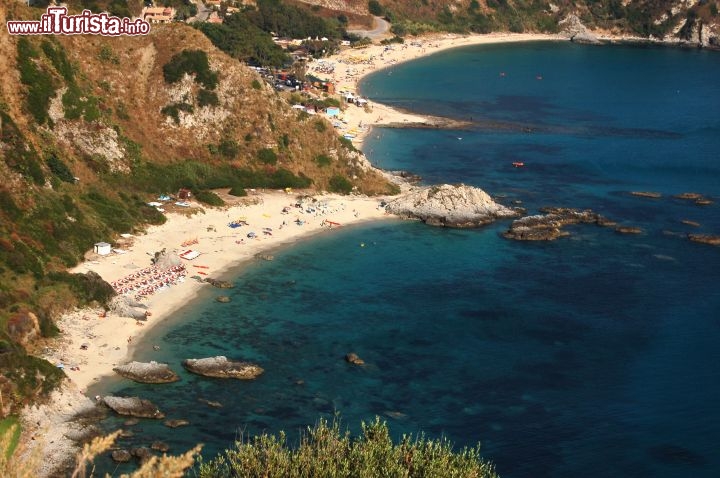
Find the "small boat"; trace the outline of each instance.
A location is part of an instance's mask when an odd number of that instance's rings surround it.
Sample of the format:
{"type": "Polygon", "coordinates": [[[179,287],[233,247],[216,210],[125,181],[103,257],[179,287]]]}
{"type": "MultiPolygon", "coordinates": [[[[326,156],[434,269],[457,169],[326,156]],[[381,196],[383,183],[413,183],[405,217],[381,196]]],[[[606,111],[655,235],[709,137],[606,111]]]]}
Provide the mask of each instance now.
{"type": "Polygon", "coordinates": [[[524,162],[514,162],[512,163],[513,167],[517,168],[524,167],[524,162]]]}

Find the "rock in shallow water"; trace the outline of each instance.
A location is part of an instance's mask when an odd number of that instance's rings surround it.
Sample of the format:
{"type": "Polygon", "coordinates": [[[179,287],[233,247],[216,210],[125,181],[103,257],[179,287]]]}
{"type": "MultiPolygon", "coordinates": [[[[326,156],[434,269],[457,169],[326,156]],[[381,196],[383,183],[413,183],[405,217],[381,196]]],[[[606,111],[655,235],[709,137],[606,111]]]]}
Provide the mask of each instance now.
{"type": "Polygon", "coordinates": [[[122,450],[114,450],[111,454],[112,459],[116,462],[117,462],[121,463],[130,461],[131,457],[131,455],[129,451],[120,449],[122,450]]]}
{"type": "Polygon", "coordinates": [[[168,364],[163,364],[152,361],[147,363],[133,361],[127,364],[116,367],[112,370],[124,377],[140,383],[170,383],[180,380],[179,376],[169,368],[168,364]]]}
{"type": "Polygon", "coordinates": [[[107,406],[120,415],[132,416],[142,418],[147,418],[162,419],[165,415],[150,401],[136,397],[127,397],[105,396],[103,401],[107,406]]]}
{"type": "Polygon", "coordinates": [[[205,376],[219,378],[231,378],[248,380],[256,378],[265,371],[259,366],[252,363],[240,361],[231,361],[223,356],[196,359],[187,359],[182,362],[183,366],[189,371],[193,373],[205,376]]]}
{"type": "Polygon", "coordinates": [[[443,185],[419,188],[389,202],[386,207],[387,211],[402,218],[419,219],[430,225],[461,228],[476,227],[487,224],[499,218],[518,216],[517,212],[497,203],[486,193],[481,189],[463,185],[456,186],[445,184],[443,185]]]}
{"type": "Polygon", "coordinates": [[[350,353],[346,354],[345,359],[348,363],[355,365],[364,365],[365,363],[357,354],[353,353],[350,353]]]}

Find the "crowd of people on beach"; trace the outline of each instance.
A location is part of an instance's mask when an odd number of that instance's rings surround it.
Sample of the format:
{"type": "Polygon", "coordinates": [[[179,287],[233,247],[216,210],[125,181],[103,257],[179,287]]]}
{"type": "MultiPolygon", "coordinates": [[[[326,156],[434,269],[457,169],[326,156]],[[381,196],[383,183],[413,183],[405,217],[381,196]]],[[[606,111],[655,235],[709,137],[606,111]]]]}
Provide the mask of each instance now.
{"type": "Polygon", "coordinates": [[[161,269],[154,266],[143,269],[111,283],[111,285],[118,294],[127,295],[134,295],[138,301],[148,296],[153,294],[159,290],[184,281],[187,274],[186,268],[183,263],[166,269],[161,269]]]}

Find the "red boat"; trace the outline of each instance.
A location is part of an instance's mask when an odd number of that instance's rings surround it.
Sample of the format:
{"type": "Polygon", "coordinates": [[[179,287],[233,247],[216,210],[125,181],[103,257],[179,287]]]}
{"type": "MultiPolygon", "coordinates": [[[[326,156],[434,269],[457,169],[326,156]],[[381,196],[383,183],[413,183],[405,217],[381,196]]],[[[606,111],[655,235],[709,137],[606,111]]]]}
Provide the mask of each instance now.
{"type": "Polygon", "coordinates": [[[524,166],[524,162],[513,162],[512,164],[515,168],[519,168],[524,166]]]}

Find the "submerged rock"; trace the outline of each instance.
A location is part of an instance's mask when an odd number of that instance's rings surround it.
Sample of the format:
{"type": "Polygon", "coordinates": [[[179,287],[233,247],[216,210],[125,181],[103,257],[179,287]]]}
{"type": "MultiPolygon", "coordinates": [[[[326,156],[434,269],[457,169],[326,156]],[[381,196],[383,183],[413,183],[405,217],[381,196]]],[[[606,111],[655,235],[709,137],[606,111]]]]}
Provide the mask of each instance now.
{"type": "Polygon", "coordinates": [[[561,229],[565,226],[575,224],[593,224],[606,227],[613,227],[616,223],[590,210],[580,210],[569,208],[543,208],[541,211],[547,214],[528,216],[513,221],[510,227],[502,236],[509,239],[529,241],[551,240],[570,235],[561,229]]]}
{"type": "Polygon", "coordinates": [[[140,383],[170,383],[180,380],[179,376],[169,368],[168,364],[163,364],[153,361],[146,363],[133,361],[127,364],[119,366],[113,368],[113,371],[124,377],[140,383]]]}
{"type": "Polygon", "coordinates": [[[216,297],[216,301],[222,303],[229,303],[231,300],[232,299],[228,296],[221,295],[216,297]]]}
{"type": "Polygon", "coordinates": [[[130,453],[134,456],[142,461],[144,461],[148,459],[153,455],[151,450],[147,447],[139,447],[131,449],[130,453]]]}
{"type": "Polygon", "coordinates": [[[169,446],[169,445],[164,442],[160,441],[156,441],[151,444],[151,449],[154,450],[158,451],[163,453],[168,451],[170,447],[169,446]]]}
{"type": "Polygon", "coordinates": [[[229,288],[233,288],[234,284],[228,281],[219,280],[211,278],[205,278],[204,281],[210,284],[215,287],[223,289],[229,288]]]}
{"type": "Polygon", "coordinates": [[[190,372],[205,376],[219,378],[231,378],[247,380],[256,378],[265,371],[259,366],[252,363],[240,361],[230,361],[224,356],[213,357],[198,359],[187,359],[182,362],[183,366],[190,372]]]}
{"type": "Polygon", "coordinates": [[[693,242],[703,243],[716,246],[720,246],[720,235],[704,234],[688,234],[688,239],[693,242]]]}
{"type": "Polygon", "coordinates": [[[126,397],[106,396],[102,400],[107,406],[117,413],[121,415],[143,418],[163,419],[165,415],[150,401],[136,397],[126,397]]]}
{"type": "Polygon", "coordinates": [[[190,421],[183,419],[171,419],[166,421],[165,420],[164,425],[171,428],[177,428],[183,426],[189,425],[190,421]]]}
{"type": "Polygon", "coordinates": [[[476,227],[487,224],[499,218],[517,216],[518,212],[497,203],[486,193],[478,188],[462,185],[456,186],[445,184],[443,185],[419,188],[389,202],[386,207],[387,211],[402,218],[419,219],[429,225],[461,228],[476,227]]]}
{"type": "Polygon", "coordinates": [[[693,200],[693,201],[704,198],[703,197],[703,195],[698,193],[688,192],[686,192],[672,196],[677,199],[689,200],[693,200]]]}
{"type": "Polygon", "coordinates": [[[130,461],[131,457],[131,455],[129,451],[122,449],[118,450],[114,450],[111,454],[112,459],[116,462],[121,463],[130,461]]]}
{"type": "Polygon", "coordinates": [[[345,359],[348,363],[350,363],[354,365],[363,365],[366,363],[356,354],[351,352],[351,353],[346,354],[345,359]]]}
{"type": "Polygon", "coordinates": [[[620,226],[615,228],[615,232],[622,234],[640,234],[643,232],[641,228],[632,226],[620,226]]]}
{"type": "Polygon", "coordinates": [[[223,407],[222,403],[218,402],[219,401],[214,401],[202,398],[199,398],[198,401],[207,405],[213,408],[221,408],[223,407]]]}
{"type": "Polygon", "coordinates": [[[653,198],[657,199],[662,197],[662,194],[657,192],[645,191],[632,191],[630,194],[634,196],[641,197],[649,198],[653,198]]]}

